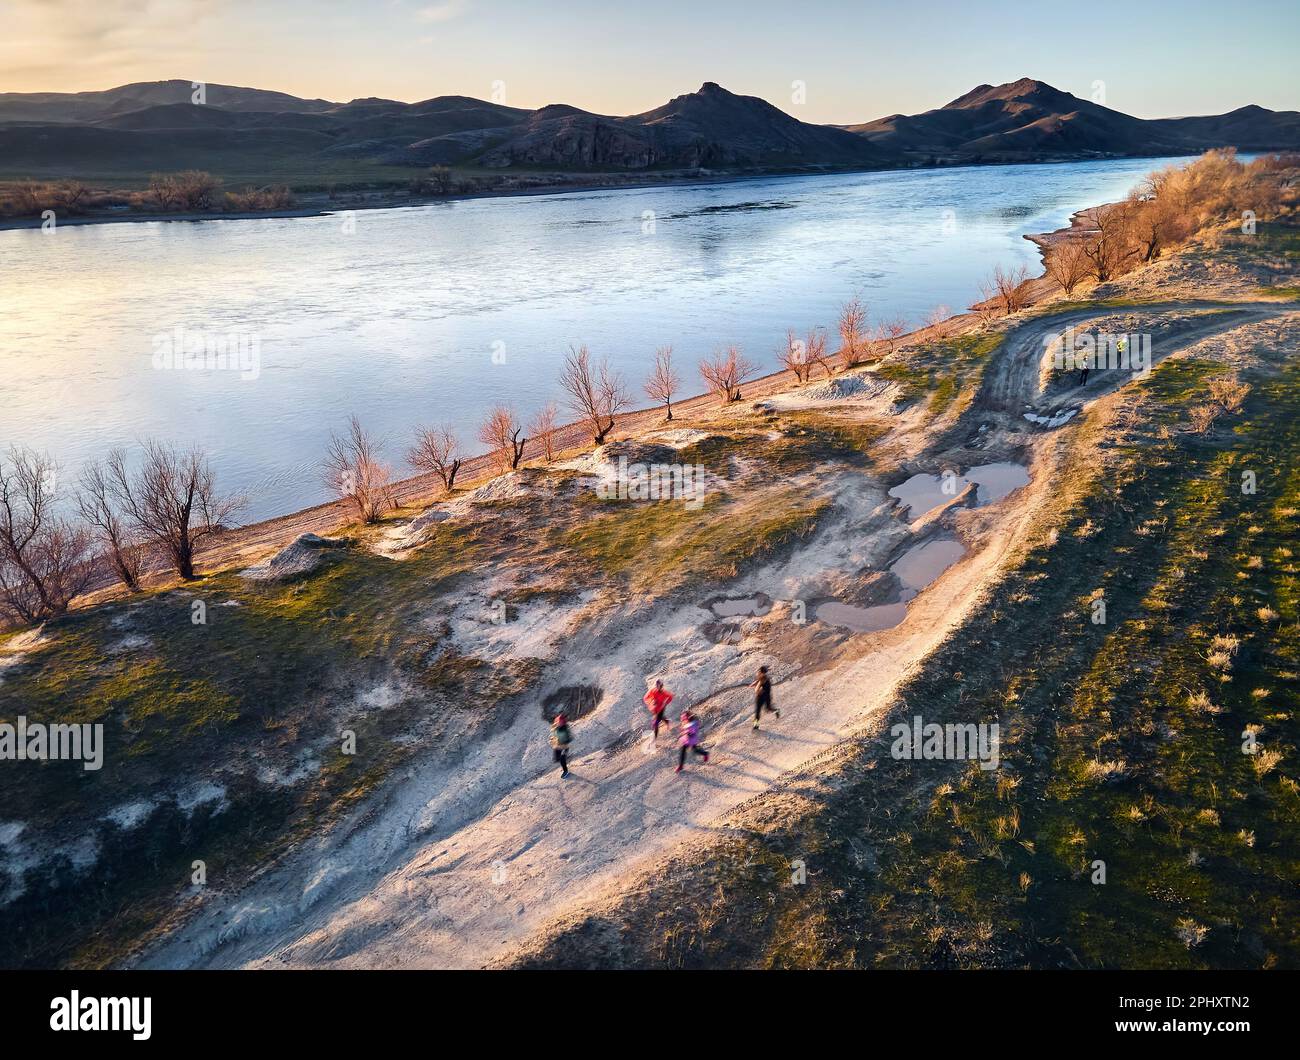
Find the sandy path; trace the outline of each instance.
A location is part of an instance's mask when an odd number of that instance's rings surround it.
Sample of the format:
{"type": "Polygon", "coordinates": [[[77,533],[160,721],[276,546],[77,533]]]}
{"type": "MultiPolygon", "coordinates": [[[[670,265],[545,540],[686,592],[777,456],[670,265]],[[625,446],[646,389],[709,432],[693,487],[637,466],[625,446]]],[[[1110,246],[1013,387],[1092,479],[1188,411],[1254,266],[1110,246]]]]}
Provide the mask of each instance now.
{"type": "MultiPolygon", "coordinates": [[[[858,640],[863,653],[821,672],[790,677],[776,691],[784,716],[751,733],[748,692],[741,687],[756,658],[685,648],[685,635],[703,612],[664,619],[626,613],[565,632],[561,669],[576,659],[601,661],[612,704],[577,722],[572,778],[563,782],[550,764],[544,728],[530,707],[489,738],[458,749],[435,748],[358,821],[313,840],[242,896],[214,896],[193,922],[159,945],[141,963],[153,967],[238,966],[478,967],[516,946],[554,918],[570,914],[605,891],[620,887],[684,839],[715,831],[726,812],[768,789],[781,774],[807,763],[881,712],[898,684],[974,607],[1052,481],[1041,458],[1058,436],[1036,435],[1031,484],[980,513],[973,550],[915,599],[902,626],[858,640]],[[675,750],[667,739],[648,751],[634,736],[638,681],[666,661],[669,672],[691,671],[702,689],[732,689],[711,696],[703,712],[713,761],[674,774],[675,750]]],[[[1066,312],[1028,321],[1013,330],[989,367],[975,408],[1015,421],[1036,392],[1043,336],[1083,320],[1121,314],[1138,317],[1197,306],[1170,305],[1066,312]]],[[[1176,334],[1164,332],[1154,356],[1165,357],[1205,338],[1265,317],[1298,310],[1274,302],[1185,322],[1176,334]]],[[[850,520],[887,550],[896,540],[898,520],[879,504],[878,487],[866,484],[850,520]]],[[[830,558],[835,540],[821,530],[794,560],[801,567],[830,558]]],[[[1126,372],[1088,387],[1089,400],[1129,380],[1126,372]]]]}

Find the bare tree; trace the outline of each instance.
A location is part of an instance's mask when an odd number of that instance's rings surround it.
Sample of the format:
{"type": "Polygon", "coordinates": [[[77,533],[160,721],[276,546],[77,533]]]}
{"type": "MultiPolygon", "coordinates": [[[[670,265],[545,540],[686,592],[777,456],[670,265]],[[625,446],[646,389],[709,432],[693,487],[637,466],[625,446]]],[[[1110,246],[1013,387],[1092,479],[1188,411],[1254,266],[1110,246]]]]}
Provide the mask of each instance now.
{"type": "Polygon", "coordinates": [[[556,455],[555,444],[558,428],[557,423],[558,411],[554,402],[549,402],[532,417],[528,430],[529,434],[541,447],[545,461],[549,464],[553,463],[556,455]]]}
{"type": "Polygon", "coordinates": [[[856,295],[844,305],[839,318],[838,325],[841,347],[839,353],[842,368],[849,369],[861,363],[867,343],[867,311],[856,295]]]}
{"type": "Polygon", "coordinates": [[[55,201],[58,209],[71,213],[79,213],[84,200],[90,195],[89,189],[78,180],[68,180],[58,185],[54,192],[55,201]]]}
{"type": "Polygon", "coordinates": [[[717,394],[724,404],[741,400],[741,384],[754,376],[758,368],[742,355],[738,346],[732,345],[724,351],[715,352],[712,357],[701,362],[698,370],[711,391],[717,394]]]}
{"type": "Polygon", "coordinates": [[[1170,197],[1161,198],[1159,193],[1164,184],[1160,174],[1153,174],[1140,189],[1131,193],[1126,204],[1129,216],[1129,229],[1138,256],[1143,263],[1155,260],[1166,246],[1176,240],[1180,234],[1181,218],[1170,197]]]}
{"type": "Polygon", "coordinates": [[[159,208],[164,211],[171,209],[179,203],[179,190],[175,179],[171,174],[156,173],[151,175],[149,182],[149,191],[159,208]]]}
{"type": "Polygon", "coordinates": [[[1115,203],[1092,212],[1094,230],[1083,242],[1083,252],[1089,264],[1090,273],[1098,283],[1106,282],[1123,271],[1126,265],[1136,252],[1131,236],[1132,212],[1128,203],[1115,203]]]}
{"type": "Polygon", "coordinates": [[[186,170],[177,174],[173,177],[178,201],[184,208],[195,211],[212,209],[216,202],[216,197],[222,183],[220,179],[205,171],[197,170],[186,170]]]}
{"type": "Polygon", "coordinates": [[[391,472],[380,456],[381,443],[366,432],[355,413],[350,417],[347,433],[342,436],[331,434],[324,462],[324,478],[327,486],[333,490],[353,508],[358,518],[367,523],[376,523],[389,510],[396,506],[391,484],[391,472]]]}
{"type": "Polygon", "coordinates": [[[785,345],[778,352],[778,358],[783,368],[794,373],[798,382],[802,384],[808,380],[815,362],[810,359],[805,341],[796,337],[795,332],[788,328],[785,345]]]}
{"type": "Polygon", "coordinates": [[[202,541],[226,528],[225,522],[244,505],[243,498],[218,494],[214,472],[206,455],[196,447],[183,453],[155,439],[144,442],[144,459],[134,475],[129,469],[125,450],[115,449],[109,453],[104,465],[108,491],[112,501],[138,534],[153,539],[164,549],[177,573],[185,580],[195,577],[194,559],[202,541]]]}
{"type": "Polygon", "coordinates": [[[804,344],[809,365],[821,366],[825,372],[827,378],[833,377],[835,373],[835,366],[832,359],[826,353],[827,341],[825,330],[819,327],[814,327],[808,331],[804,339],[804,344]]]}
{"type": "Polygon", "coordinates": [[[570,350],[560,377],[561,385],[568,395],[571,408],[586,423],[596,445],[601,445],[614,426],[617,414],[628,406],[630,399],[621,377],[610,369],[608,361],[603,359],[598,367],[593,368],[586,345],[570,350]]]}
{"type": "Polygon", "coordinates": [[[1087,276],[1089,271],[1089,264],[1082,241],[1076,238],[1068,237],[1055,244],[1044,254],[1044,265],[1047,275],[1069,296],[1087,276]]]}
{"type": "Polygon", "coordinates": [[[75,596],[84,591],[94,570],[88,559],[92,539],[86,529],[57,515],[57,466],[49,456],[13,446],[9,451],[7,463],[0,461],[0,618],[32,624],[64,613],[75,596]]]}
{"type": "Polygon", "coordinates": [[[901,317],[897,316],[880,323],[877,330],[878,341],[884,346],[884,355],[892,353],[898,340],[907,333],[908,329],[907,321],[901,317]]]}
{"type": "Polygon", "coordinates": [[[925,320],[925,325],[930,328],[936,328],[950,318],[951,314],[949,308],[944,305],[937,305],[930,310],[926,315],[925,320]]]}
{"type": "Polygon", "coordinates": [[[1022,265],[1012,269],[1007,269],[1000,266],[995,267],[991,277],[991,282],[996,298],[1005,314],[1009,315],[1018,311],[1024,307],[1027,301],[1028,268],[1022,265]]]}
{"type": "MultiPolygon", "coordinates": [[[[139,591],[145,553],[144,543],[139,532],[131,525],[116,499],[113,477],[104,461],[94,460],[83,467],[77,503],[81,517],[93,531],[123,585],[131,592],[139,591]]],[[[110,459],[122,465],[126,458],[118,449],[110,452],[110,459]]]]}
{"type": "Polygon", "coordinates": [[[434,428],[422,428],[417,431],[415,443],[407,453],[407,461],[409,465],[426,473],[436,474],[442,482],[445,492],[450,493],[454,487],[455,478],[462,465],[459,442],[453,431],[444,425],[434,428]]]}
{"type": "Polygon", "coordinates": [[[499,472],[504,473],[518,468],[527,439],[523,434],[524,429],[509,406],[500,404],[493,407],[478,431],[478,439],[488,446],[495,457],[499,472]]]}
{"type": "Polygon", "coordinates": [[[674,395],[680,388],[680,379],[672,363],[672,346],[665,346],[657,349],[655,353],[655,366],[644,387],[646,394],[655,401],[664,404],[666,411],[666,418],[670,423],[673,418],[671,403],[674,395]]]}

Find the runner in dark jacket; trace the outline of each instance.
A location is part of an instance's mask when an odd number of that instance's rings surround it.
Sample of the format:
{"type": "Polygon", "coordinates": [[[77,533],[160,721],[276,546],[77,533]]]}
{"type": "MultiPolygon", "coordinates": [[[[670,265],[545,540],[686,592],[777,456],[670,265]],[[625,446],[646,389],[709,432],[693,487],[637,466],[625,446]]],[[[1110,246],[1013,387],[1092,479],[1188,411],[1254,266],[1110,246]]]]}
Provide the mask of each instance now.
{"type": "Polygon", "coordinates": [[[759,729],[760,718],[764,709],[775,714],[778,719],[781,715],[780,710],[772,707],[772,695],[770,678],[766,666],[760,666],[757,679],[751,686],[755,691],[755,712],[753,726],[754,731],[759,729]]]}
{"type": "Polygon", "coordinates": [[[572,741],[572,734],[565,715],[561,713],[553,719],[550,735],[550,742],[553,749],[554,761],[560,764],[562,770],[561,777],[566,779],[569,774],[568,763],[568,748],[572,741]]]}

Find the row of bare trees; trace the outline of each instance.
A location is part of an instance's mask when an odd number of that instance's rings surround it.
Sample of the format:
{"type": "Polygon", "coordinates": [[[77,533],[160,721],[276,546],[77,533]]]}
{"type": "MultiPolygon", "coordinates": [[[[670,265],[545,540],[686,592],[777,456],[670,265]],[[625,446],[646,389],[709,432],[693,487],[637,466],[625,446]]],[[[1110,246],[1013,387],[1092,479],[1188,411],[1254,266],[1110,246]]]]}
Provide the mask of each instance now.
{"type": "MultiPolygon", "coordinates": [[[[1179,245],[1206,228],[1225,221],[1262,218],[1272,213],[1280,203],[1281,185],[1267,176],[1275,170],[1295,168],[1300,162],[1296,156],[1263,155],[1249,163],[1241,163],[1232,149],[1208,151],[1193,163],[1180,167],[1170,166],[1151,174],[1122,200],[1087,212],[1076,227],[1044,250],[1045,276],[1069,296],[1086,282],[1103,284],[1160,257],[1167,249],[1179,245]]],[[[981,285],[982,301],[975,308],[986,320],[1020,311],[1028,302],[1030,287],[1027,268],[1007,269],[999,267],[981,285]]]]}
{"type": "Polygon", "coordinates": [[[1088,212],[1079,230],[1054,244],[1045,254],[1045,272],[1068,296],[1087,280],[1102,284],[1156,258],[1210,226],[1229,220],[1240,222],[1244,216],[1264,218],[1278,207],[1281,192],[1278,183],[1267,176],[1274,170],[1295,167],[1300,161],[1294,156],[1263,156],[1243,164],[1232,149],[1208,151],[1196,161],[1182,167],[1170,166],[1151,174],[1122,201],[1088,212]]]}
{"type": "Polygon", "coordinates": [[[87,462],[75,489],[62,493],[60,467],[46,454],[15,446],[0,458],[0,623],[37,623],[66,612],[73,599],[97,584],[105,564],[128,590],[137,590],[149,553],[161,554],[181,578],[194,578],[196,553],[206,539],[221,531],[243,504],[243,499],[219,493],[208,457],[198,447],[184,452],[152,439],[144,443],[142,458],[132,467],[125,449],[112,449],[103,459],[87,462]]]}
{"type": "MultiPolygon", "coordinates": [[[[331,436],[324,463],[326,484],[351,506],[357,518],[372,524],[396,506],[391,469],[378,454],[384,444],[370,435],[354,415],[345,434],[331,436]]],[[[604,360],[594,362],[586,345],[570,349],[559,379],[572,413],[597,445],[603,444],[621,413],[630,406],[630,395],[620,375],[604,360]]],[[[502,474],[519,469],[527,444],[532,440],[548,464],[554,461],[557,451],[558,409],[553,401],[542,408],[526,426],[509,403],[494,404],[477,430],[477,439],[487,446],[497,472],[502,474]]],[[[449,425],[420,426],[405,459],[413,469],[437,477],[446,493],[450,493],[465,459],[459,438],[449,425]]],[[[665,399],[670,402],[677,385],[669,351],[663,351],[665,399]]]]}
{"type": "MultiPolygon", "coordinates": [[[[331,436],[324,463],[326,484],[352,507],[355,517],[372,524],[397,506],[392,468],[379,455],[384,443],[370,435],[354,415],[344,434],[331,436]]],[[[834,355],[827,354],[827,338],[823,329],[812,329],[802,341],[790,332],[778,359],[804,383],[819,365],[828,375],[885,356],[908,329],[901,317],[870,327],[866,307],[855,297],[844,306],[838,324],[841,347],[834,355]]],[[[631,407],[631,397],[622,377],[604,358],[596,363],[585,345],[570,349],[558,379],[575,424],[598,446],[604,444],[621,414],[631,407]]],[[[550,402],[525,425],[510,404],[500,402],[489,409],[477,432],[477,439],[487,447],[497,473],[518,470],[530,440],[548,464],[555,460],[559,436],[558,407],[550,402]]],[[[439,479],[445,493],[451,493],[466,458],[454,429],[445,424],[418,427],[405,459],[411,468],[439,479]]],[[[700,361],[698,371],[707,388],[725,405],[742,399],[742,385],[756,377],[760,367],[745,356],[737,345],[731,345],[700,361]]],[[[664,408],[666,421],[673,421],[673,403],[683,386],[669,345],[655,350],[653,368],[643,387],[645,394],[664,408]]]]}

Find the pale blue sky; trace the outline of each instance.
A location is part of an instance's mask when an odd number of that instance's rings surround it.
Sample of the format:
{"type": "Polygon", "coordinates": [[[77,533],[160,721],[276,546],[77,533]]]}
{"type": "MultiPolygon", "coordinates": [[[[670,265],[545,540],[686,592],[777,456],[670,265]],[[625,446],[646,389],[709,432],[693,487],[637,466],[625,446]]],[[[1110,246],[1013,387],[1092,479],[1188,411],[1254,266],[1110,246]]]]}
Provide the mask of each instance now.
{"type": "Polygon", "coordinates": [[[641,112],[712,79],[737,92],[761,96],[807,121],[845,123],[939,106],[976,85],[1032,76],[1088,98],[1103,81],[1106,105],[1144,117],[1221,112],[1252,102],[1275,109],[1300,109],[1296,56],[1300,51],[1300,4],[1275,0],[1174,1],[1164,0],[897,2],[822,0],[661,0],[640,5],[608,0],[17,0],[0,0],[0,91],[79,90],[174,77],[251,86],[342,100],[371,94],[411,101],[445,93],[489,97],[501,81],[506,103],[531,107],[559,101],[604,113],[641,112]],[[806,83],[806,103],[792,102],[793,81],[806,83]]]}

